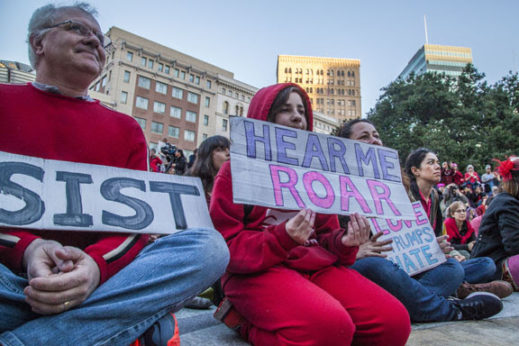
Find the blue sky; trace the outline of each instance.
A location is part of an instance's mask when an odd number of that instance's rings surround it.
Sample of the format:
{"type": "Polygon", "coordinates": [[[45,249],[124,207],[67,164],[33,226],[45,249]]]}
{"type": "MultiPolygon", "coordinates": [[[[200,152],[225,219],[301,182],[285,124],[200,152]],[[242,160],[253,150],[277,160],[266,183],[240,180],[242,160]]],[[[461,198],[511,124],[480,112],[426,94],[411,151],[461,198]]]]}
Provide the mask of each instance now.
{"type": "MultiPolygon", "coordinates": [[[[259,87],[276,83],[276,56],[282,54],[350,58],[361,59],[361,90],[363,115],[373,106],[381,93],[380,89],[395,79],[413,55],[425,42],[423,16],[427,16],[429,43],[472,47],[474,63],[478,70],[486,74],[488,82],[493,83],[512,70],[517,73],[519,66],[519,1],[443,0],[427,1],[413,0],[372,1],[328,0],[313,1],[271,0],[219,0],[164,1],[146,0],[95,0],[90,2],[99,10],[98,19],[103,30],[116,26],[233,72],[238,80],[259,87]]],[[[28,21],[33,11],[50,1],[28,0],[0,0],[0,59],[28,62],[25,40],[28,21]]]]}

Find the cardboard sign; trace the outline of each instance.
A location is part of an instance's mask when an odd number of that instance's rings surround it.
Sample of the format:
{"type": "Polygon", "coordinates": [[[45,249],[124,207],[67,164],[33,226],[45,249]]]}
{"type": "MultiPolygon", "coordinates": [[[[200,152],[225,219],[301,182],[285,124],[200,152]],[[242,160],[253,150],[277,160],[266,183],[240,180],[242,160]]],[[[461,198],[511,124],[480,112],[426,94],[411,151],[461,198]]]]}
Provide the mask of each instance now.
{"type": "Polygon", "coordinates": [[[446,257],[437,243],[434,231],[428,220],[427,215],[420,202],[412,203],[416,217],[414,221],[402,220],[378,219],[374,218],[369,220],[371,224],[373,234],[384,233],[378,240],[381,241],[389,239],[393,240],[392,244],[393,250],[389,252],[383,252],[388,256],[387,259],[391,260],[411,276],[435,267],[446,261],[446,257]]]}
{"type": "Polygon", "coordinates": [[[0,226],[14,228],[25,228],[47,230],[63,230],[120,232],[162,234],[171,234],[178,230],[195,227],[213,227],[208,211],[202,185],[199,178],[178,176],[104,166],[51,160],[12,154],[0,151],[0,226]]]}
{"type": "Polygon", "coordinates": [[[401,173],[397,151],[381,146],[375,146],[355,141],[291,128],[259,120],[231,117],[231,163],[233,190],[233,199],[235,203],[258,205],[280,209],[296,210],[308,207],[317,212],[328,214],[349,214],[357,212],[366,216],[394,219],[414,219],[414,212],[401,180],[401,173]]]}

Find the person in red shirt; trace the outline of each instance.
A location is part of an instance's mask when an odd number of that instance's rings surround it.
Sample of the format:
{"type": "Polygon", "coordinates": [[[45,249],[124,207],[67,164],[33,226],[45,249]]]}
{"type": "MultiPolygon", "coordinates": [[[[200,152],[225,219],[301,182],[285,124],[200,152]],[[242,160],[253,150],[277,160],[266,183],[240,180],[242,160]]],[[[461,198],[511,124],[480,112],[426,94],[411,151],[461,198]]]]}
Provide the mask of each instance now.
{"type": "MultiPolygon", "coordinates": [[[[214,282],[223,273],[228,261],[228,251],[221,235],[213,229],[187,229],[162,238],[147,246],[147,235],[96,231],[48,230],[2,227],[0,233],[0,345],[63,345],[129,344],[161,318],[182,307],[183,302],[214,282]]],[[[102,165],[144,171],[148,170],[148,157],[145,137],[138,123],[130,116],[111,110],[88,96],[88,87],[101,74],[106,58],[103,33],[94,16],[96,12],[87,3],[58,7],[51,3],[36,10],[29,23],[29,58],[36,71],[36,82],[25,85],[0,85],[0,151],[46,159],[102,165]]],[[[83,215],[66,209],[66,223],[72,227],[89,227],[81,224],[83,215]]],[[[11,178],[8,170],[0,168],[2,196],[10,191],[2,185],[11,178]]],[[[13,217],[0,206],[0,223],[11,224],[13,217]]]]}
{"type": "Polygon", "coordinates": [[[464,176],[458,169],[458,165],[454,162],[450,164],[452,168],[454,173],[453,174],[453,183],[454,183],[460,187],[464,182],[465,181],[464,176]]]}
{"type": "MultiPolygon", "coordinates": [[[[244,206],[233,202],[231,166],[226,161],[219,172],[215,181],[210,207],[210,213],[215,227],[222,233],[230,249],[231,259],[226,273],[222,279],[224,293],[244,319],[239,328],[240,334],[250,342],[257,345],[303,344],[322,345],[347,345],[352,343],[376,345],[404,345],[410,333],[409,316],[404,306],[384,290],[348,267],[354,262],[359,245],[369,237],[370,227],[366,218],[352,213],[347,231],[340,228],[336,215],[318,214],[309,209],[291,211],[255,206],[247,212],[244,206]]],[[[251,101],[247,116],[298,129],[312,131],[313,117],[310,101],[305,91],[296,84],[286,83],[274,85],[260,89],[251,101]]]]}
{"type": "Polygon", "coordinates": [[[163,163],[159,156],[156,154],[156,150],[155,149],[151,149],[150,152],[150,160],[149,158],[150,164],[150,171],[153,172],[160,172],[160,166],[163,163]]]}
{"type": "Polygon", "coordinates": [[[464,176],[464,181],[472,186],[472,188],[473,188],[480,183],[480,178],[478,174],[474,169],[473,165],[468,165],[467,168],[466,172],[464,176]]]}

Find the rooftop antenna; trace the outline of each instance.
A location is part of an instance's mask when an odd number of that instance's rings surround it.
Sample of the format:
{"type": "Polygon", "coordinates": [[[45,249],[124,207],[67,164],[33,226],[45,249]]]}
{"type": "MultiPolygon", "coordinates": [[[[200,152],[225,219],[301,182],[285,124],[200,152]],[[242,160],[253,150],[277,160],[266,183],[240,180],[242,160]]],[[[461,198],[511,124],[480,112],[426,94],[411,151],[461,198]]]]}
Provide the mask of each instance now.
{"type": "Polygon", "coordinates": [[[424,14],[424,22],[425,34],[425,38],[426,44],[430,43],[428,42],[428,38],[427,25],[426,17],[424,14]]]}

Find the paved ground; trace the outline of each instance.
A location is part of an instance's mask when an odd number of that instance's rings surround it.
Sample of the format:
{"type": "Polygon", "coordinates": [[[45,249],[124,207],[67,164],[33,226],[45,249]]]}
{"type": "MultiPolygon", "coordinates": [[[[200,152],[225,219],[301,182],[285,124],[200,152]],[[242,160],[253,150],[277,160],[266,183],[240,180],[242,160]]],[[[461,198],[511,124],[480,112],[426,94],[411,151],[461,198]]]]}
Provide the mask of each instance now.
{"type": "MultiPolygon", "coordinates": [[[[414,324],[412,332],[407,345],[439,345],[443,346],[450,345],[490,345],[494,346],[505,345],[519,345],[519,293],[515,293],[504,300],[504,308],[502,312],[488,320],[418,324],[414,324]]],[[[214,308],[210,310],[198,310],[184,309],[175,314],[178,319],[182,346],[197,345],[219,345],[242,346],[248,344],[243,341],[231,330],[212,318],[214,308]]]]}

